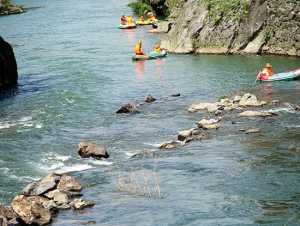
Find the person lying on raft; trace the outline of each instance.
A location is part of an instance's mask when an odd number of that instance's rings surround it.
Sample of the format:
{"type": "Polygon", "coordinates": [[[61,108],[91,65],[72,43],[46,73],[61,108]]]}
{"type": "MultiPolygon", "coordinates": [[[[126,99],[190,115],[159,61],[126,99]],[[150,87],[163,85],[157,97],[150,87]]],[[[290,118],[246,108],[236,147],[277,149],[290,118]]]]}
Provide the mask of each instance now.
{"type": "Polygon", "coordinates": [[[128,15],[127,19],[127,23],[133,23],[133,21],[130,15],[128,15]]]}
{"type": "Polygon", "coordinates": [[[123,25],[127,23],[127,22],[126,18],[124,14],[122,14],[121,19],[121,24],[123,24],[123,25]]]}
{"type": "Polygon", "coordinates": [[[271,70],[271,68],[272,64],[271,66],[268,62],[265,67],[265,68],[262,69],[260,75],[258,76],[262,77],[260,76],[265,76],[269,77],[273,76],[273,74],[271,70]]]}
{"type": "Polygon", "coordinates": [[[137,45],[135,47],[135,54],[138,55],[147,55],[142,51],[141,46],[142,48],[142,43],[140,40],[137,45]]]}

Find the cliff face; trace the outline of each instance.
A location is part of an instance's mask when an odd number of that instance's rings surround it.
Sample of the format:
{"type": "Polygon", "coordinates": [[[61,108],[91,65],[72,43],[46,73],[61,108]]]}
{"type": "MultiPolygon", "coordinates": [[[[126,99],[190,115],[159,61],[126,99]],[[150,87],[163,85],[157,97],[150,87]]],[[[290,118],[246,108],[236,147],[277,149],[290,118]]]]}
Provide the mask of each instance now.
{"type": "Polygon", "coordinates": [[[3,39],[0,35],[0,88],[13,85],[17,85],[18,75],[17,69],[17,65],[13,50],[10,44],[3,40],[3,39]]]}
{"type": "Polygon", "coordinates": [[[161,46],[174,53],[189,53],[212,54],[260,54],[258,53],[300,56],[300,2],[297,0],[269,0],[265,1],[257,0],[244,0],[249,3],[248,12],[248,18],[240,19],[222,17],[215,25],[207,16],[208,12],[207,7],[203,5],[201,0],[189,0],[181,2],[184,3],[182,8],[174,8],[168,20],[171,25],[171,28],[168,33],[168,37],[162,41],[161,46]]]}
{"type": "Polygon", "coordinates": [[[14,4],[11,4],[9,0],[0,0],[0,16],[5,15],[13,14],[17,14],[27,12],[21,8],[21,7],[13,5],[14,4]]]}

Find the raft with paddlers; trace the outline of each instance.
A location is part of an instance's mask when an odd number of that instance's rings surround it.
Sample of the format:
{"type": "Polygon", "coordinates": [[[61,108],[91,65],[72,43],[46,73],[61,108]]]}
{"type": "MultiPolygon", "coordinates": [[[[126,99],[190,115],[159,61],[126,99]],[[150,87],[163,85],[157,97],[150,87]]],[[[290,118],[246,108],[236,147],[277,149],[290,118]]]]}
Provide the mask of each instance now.
{"type": "Polygon", "coordinates": [[[167,54],[167,50],[162,50],[161,52],[157,53],[155,53],[153,52],[148,55],[135,55],[137,54],[132,55],[132,59],[138,61],[143,60],[147,60],[161,58],[166,56],[167,54]]]}
{"type": "Polygon", "coordinates": [[[288,81],[293,80],[300,79],[300,68],[292,71],[278,73],[274,74],[271,76],[265,76],[261,74],[257,76],[257,81],[271,82],[272,81],[288,81]]]}
{"type": "Polygon", "coordinates": [[[137,21],[136,20],[136,24],[141,26],[146,25],[151,25],[152,24],[149,20],[143,21],[139,21],[141,20],[137,21]]]}
{"type": "Polygon", "coordinates": [[[119,25],[119,29],[133,29],[137,27],[138,26],[134,23],[124,23],[126,24],[121,24],[119,25]]]}

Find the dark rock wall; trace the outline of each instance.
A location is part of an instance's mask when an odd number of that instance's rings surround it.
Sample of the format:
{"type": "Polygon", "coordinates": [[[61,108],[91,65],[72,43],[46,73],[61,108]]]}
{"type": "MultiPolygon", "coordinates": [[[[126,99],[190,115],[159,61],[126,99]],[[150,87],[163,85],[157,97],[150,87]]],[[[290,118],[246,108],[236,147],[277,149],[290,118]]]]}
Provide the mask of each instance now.
{"type": "Polygon", "coordinates": [[[18,76],[16,59],[15,58],[12,46],[8,43],[0,36],[0,88],[13,85],[17,85],[18,76]]]}

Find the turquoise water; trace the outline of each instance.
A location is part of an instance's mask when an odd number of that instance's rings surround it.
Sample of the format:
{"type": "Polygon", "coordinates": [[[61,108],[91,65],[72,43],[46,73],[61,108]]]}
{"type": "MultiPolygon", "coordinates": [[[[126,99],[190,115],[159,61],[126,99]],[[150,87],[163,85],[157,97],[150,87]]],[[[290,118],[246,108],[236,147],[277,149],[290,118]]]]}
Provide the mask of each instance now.
{"type": "MultiPolygon", "coordinates": [[[[85,212],[68,211],[60,212],[51,225],[83,225],[92,220],[99,225],[299,225],[299,168],[300,127],[299,112],[285,106],[285,102],[300,105],[299,100],[300,83],[297,81],[253,84],[257,73],[268,61],[272,64],[274,73],[300,68],[299,58],[272,56],[202,56],[169,54],[166,58],[142,62],[132,62],[131,57],[135,45],[139,40],[143,41],[143,50],[149,53],[164,36],[146,32],[152,27],[146,26],[131,30],[118,30],[120,14],[131,14],[130,8],[124,6],[130,1],[53,1],[17,0],[14,4],[23,5],[28,11],[23,14],[0,17],[0,35],[13,46],[18,64],[19,86],[9,91],[1,92],[0,113],[0,204],[9,206],[13,199],[27,184],[40,179],[52,172],[70,172],[83,187],[83,199],[94,201],[96,205],[85,212]],[[192,104],[217,101],[221,96],[232,97],[249,92],[256,95],[259,100],[271,101],[277,99],[281,101],[279,105],[263,107],[262,111],[278,113],[279,117],[266,119],[239,119],[236,112],[225,113],[227,120],[222,122],[220,130],[209,132],[209,136],[201,142],[193,142],[183,147],[167,151],[158,151],[161,144],[177,139],[178,132],[195,128],[198,121],[209,116],[206,112],[190,114],[186,111],[192,104]],[[118,191],[110,175],[119,172],[123,175],[131,175],[130,166],[138,173],[152,174],[156,164],[155,171],[162,195],[162,199],[147,197],[118,191]],[[106,148],[111,157],[106,160],[80,159],[77,153],[77,144],[83,140],[90,141],[106,148]],[[134,115],[118,115],[114,113],[127,102],[136,105],[141,114],[134,115]],[[156,157],[146,157],[142,159],[129,158],[142,150],[149,150],[157,153],[156,157]],[[261,128],[262,133],[246,135],[239,129],[261,128]],[[149,104],[143,104],[148,93],[158,100],[149,104]],[[179,98],[171,96],[180,92],[179,98]],[[231,124],[235,120],[242,124],[231,124]]],[[[153,182],[153,176],[148,183],[153,182]]]]}

